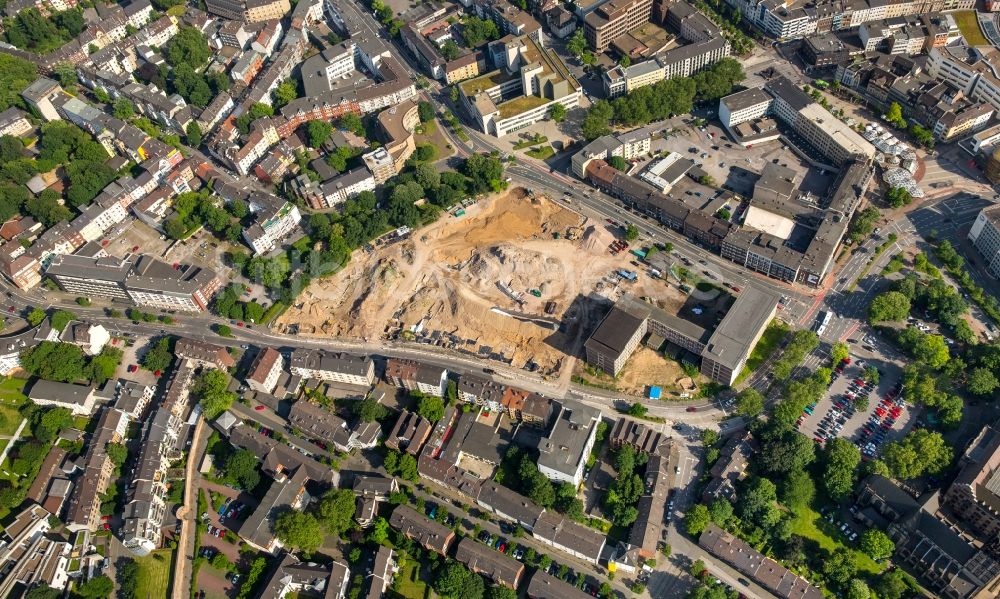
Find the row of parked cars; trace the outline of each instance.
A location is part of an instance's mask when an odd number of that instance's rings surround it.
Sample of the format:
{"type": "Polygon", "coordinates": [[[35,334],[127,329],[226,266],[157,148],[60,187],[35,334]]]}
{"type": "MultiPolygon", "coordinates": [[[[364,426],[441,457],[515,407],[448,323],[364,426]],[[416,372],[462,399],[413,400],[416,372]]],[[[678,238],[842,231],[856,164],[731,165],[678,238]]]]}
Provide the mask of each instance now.
{"type": "Polygon", "coordinates": [[[868,420],[859,432],[855,442],[862,452],[862,458],[867,461],[874,458],[882,444],[886,441],[887,435],[902,414],[904,404],[904,400],[901,394],[902,388],[901,379],[881,400],[868,420]]]}
{"type": "MultiPolygon", "coordinates": [[[[525,562],[525,552],[523,548],[510,543],[503,537],[499,535],[494,535],[484,530],[478,536],[479,541],[522,562],[525,562]]],[[[581,575],[576,573],[570,568],[564,568],[554,562],[547,569],[548,573],[572,585],[576,584],[581,575]]],[[[596,597],[598,593],[598,586],[592,582],[584,579],[581,589],[592,596],[596,597]]],[[[502,521],[499,525],[502,533],[513,534],[514,526],[502,521]]]]}

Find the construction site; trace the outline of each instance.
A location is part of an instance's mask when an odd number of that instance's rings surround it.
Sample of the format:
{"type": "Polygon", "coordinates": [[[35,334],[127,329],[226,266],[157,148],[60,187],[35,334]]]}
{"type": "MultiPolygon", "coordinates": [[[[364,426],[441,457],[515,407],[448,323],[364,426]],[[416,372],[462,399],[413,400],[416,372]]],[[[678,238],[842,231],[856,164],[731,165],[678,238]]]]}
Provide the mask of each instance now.
{"type": "Polygon", "coordinates": [[[608,250],[625,231],[605,222],[594,221],[521,187],[478,201],[400,239],[367,250],[357,250],[347,266],[336,274],[315,282],[300,295],[299,302],[276,323],[279,330],[314,336],[365,339],[403,339],[444,347],[548,375],[573,370],[567,360],[579,353],[586,335],[602,315],[602,296],[611,300],[624,291],[639,295],[671,295],[664,281],[629,263],[635,256],[608,250]]]}

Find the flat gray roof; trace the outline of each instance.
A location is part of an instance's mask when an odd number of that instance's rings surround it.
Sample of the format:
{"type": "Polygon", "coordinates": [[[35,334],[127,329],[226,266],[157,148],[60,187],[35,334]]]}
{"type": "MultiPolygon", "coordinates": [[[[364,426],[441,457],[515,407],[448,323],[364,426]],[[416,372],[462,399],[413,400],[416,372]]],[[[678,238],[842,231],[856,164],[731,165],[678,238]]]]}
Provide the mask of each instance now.
{"type": "Polygon", "coordinates": [[[721,101],[732,112],[767,102],[772,100],[771,96],[765,93],[760,88],[750,88],[724,97],[721,101]]]}
{"type": "Polygon", "coordinates": [[[770,320],[775,312],[779,296],[773,293],[748,286],[739,293],[736,300],[710,338],[701,356],[735,369],[752,351],[757,335],[770,320]]]}

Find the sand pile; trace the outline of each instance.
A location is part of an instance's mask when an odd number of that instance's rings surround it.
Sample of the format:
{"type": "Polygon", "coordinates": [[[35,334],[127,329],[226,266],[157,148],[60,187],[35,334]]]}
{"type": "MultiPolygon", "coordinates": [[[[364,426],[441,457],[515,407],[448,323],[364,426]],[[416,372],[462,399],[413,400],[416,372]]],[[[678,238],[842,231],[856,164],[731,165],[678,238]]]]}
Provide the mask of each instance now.
{"type": "Polygon", "coordinates": [[[581,239],[581,249],[584,251],[599,251],[603,250],[614,241],[614,237],[610,231],[609,232],[605,226],[587,226],[581,239]]]}

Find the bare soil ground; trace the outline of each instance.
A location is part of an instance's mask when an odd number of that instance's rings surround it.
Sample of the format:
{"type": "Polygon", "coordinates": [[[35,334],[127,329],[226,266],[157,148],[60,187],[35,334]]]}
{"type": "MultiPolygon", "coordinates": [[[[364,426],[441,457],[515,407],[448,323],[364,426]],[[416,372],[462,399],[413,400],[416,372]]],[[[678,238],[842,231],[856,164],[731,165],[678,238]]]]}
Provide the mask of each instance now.
{"type": "MultiPolygon", "coordinates": [[[[627,254],[611,255],[607,248],[617,234],[603,222],[593,222],[544,198],[528,198],[520,187],[468,207],[463,217],[446,216],[403,240],[376,248],[372,253],[357,251],[348,266],[337,274],[312,284],[300,297],[300,303],[286,312],[276,325],[283,331],[294,325],[300,334],[371,339],[390,337],[401,331],[439,331],[463,340],[461,348],[475,352],[483,345],[511,360],[516,368],[534,360],[545,375],[557,372],[568,355],[577,353],[583,327],[569,327],[566,335],[529,319],[581,323],[588,315],[577,315],[573,303],[595,291],[610,297],[619,291],[613,272],[619,268],[629,268],[627,254]],[[557,302],[555,313],[547,316],[543,310],[549,301],[557,302]],[[572,231],[579,235],[574,240],[566,237],[572,231]]],[[[640,272],[639,282],[628,284],[628,290],[641,296],[653,289],[658,296],[664,288],[662,282],[653,281],[640,272]]]]}
{"type": "MultiPolygon", "coordinates": [[[[681,392],[694,393],[690,387],[692,382],[683,371],[677,362],[666,359],[663,355],[644,346],[640,346],[630,358],[618,376],[613,378],[606,374],[589,372],[584,363],[577,363],[573,374],[596,386],[615,390],[628,395],[637,396],[648,396],[649,386],[660,386],[663,392],[662,400],[678,399],[681,392]]],[[[700,385],[705,379],[699,374],[694,380],[694,385],[700,385]]]]}

